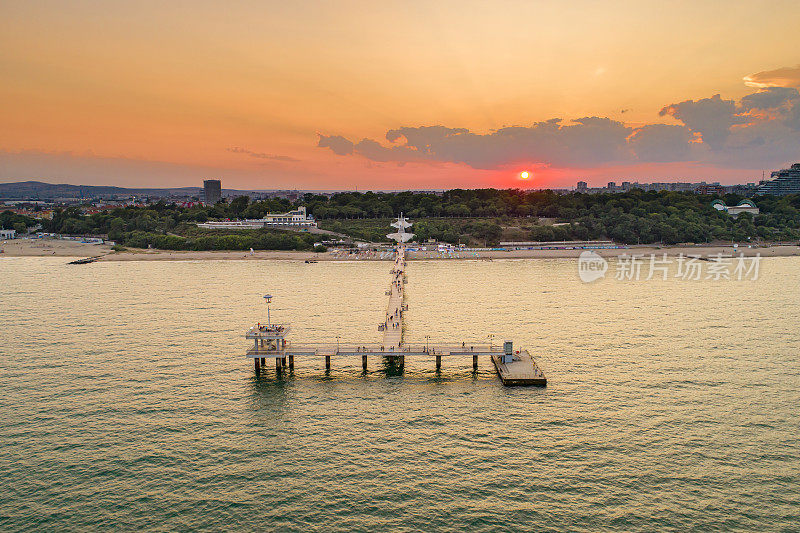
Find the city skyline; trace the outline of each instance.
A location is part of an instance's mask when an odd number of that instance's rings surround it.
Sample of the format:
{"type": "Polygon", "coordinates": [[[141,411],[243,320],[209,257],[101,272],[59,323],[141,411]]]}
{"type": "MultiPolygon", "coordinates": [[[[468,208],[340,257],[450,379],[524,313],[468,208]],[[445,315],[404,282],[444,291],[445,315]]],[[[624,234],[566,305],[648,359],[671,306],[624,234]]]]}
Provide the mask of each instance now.
{"type": "Polygon", "coordinates": [[[596,188],[610,181],[747,183],[800,160],[800,59],[785,32],[800,10],[794,2],[731,2],[723,9],[713,2],[676,2],[665,8],[654,2],[577,2],[567,9],[556,3],[391,3],[378,6],[356,2],[330,4],[233,4],[222,16],[212,4],[173,5],[106,3],[100,11],[95,4],[6,3],[0,9],[9,29],[0,38],[0,61],[5,73],[0,102],[6,128],[0,129],[0,182],[33,181],[131,187],[181,187],[214,177],[236,189],[379,190],[479,187],[568,188],[583,180],[596,188]]]}

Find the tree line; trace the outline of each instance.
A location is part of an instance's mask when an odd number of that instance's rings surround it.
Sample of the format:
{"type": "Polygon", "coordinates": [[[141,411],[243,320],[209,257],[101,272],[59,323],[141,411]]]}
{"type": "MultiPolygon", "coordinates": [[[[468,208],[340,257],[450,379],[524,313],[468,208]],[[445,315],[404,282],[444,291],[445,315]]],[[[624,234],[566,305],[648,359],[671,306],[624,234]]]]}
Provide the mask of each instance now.
{"type": "MultiPolygon", "coordinates": [[[[754,198],[761,211],[760,215],[741,214],[735,218],[712,207],[711,202],[719,197],[685,192],[631,190],[625,193],[605,194],[557,194],[552,191],[497,190],[493,189],[457,190],[441,193],[341,193],[330,196],[307,195],[304,199],[311,213],[322,221],[320,226],[379,240],[385,227],[385,219],[376,224],[358,220],[393,216],[401,211],[416,221],[414,231],[418,240],[434,239],[452,243],[495,244],[501,240],[557,241],[564,240],[609,239],[628,244],[637,244],[758,240],[771,241],[800,239],[800,195],[778,197],[761,196],[754,198]],[[542,223],[542,218],[560,225],[542,223]]],[[[735,194],[726,194],[721,199],[729,206],[736,205],[745,198],[735,194]]]]}
{"type": "MultiPolygon", "coordinates": [[[[759,215],[742,214],[735,218],[713,208],[710,203],[718,197],[679,192],[635,190],[616,194],[557,194],[551,191],[532,191],[487,189],[469,190],[457,189],[440,193],[423,192],[306,194],[295,202],[284,199],[253,201],[244,196],[210,206],[183,207],[163,201],[144,207],[123,207],[85,216],[79,206],[55,211],[52,220],[42,222],[45,231],[76,235],[107,234],[111,240],[130,246],[181,249],[312,249],[321,236],[272,229],[254,230],[201,230],[195,223],[218,219],[261,218],[265,213],[285,212],[302,205],[320,222],[320,227],[372,242],[385,242],[391,218],[402,212],[413,220],[417,242],[432,239],[453,243],[493,245],[503,240],[559,241],[564,240],[609,239],[628,244],[637,244],[757,240],[780,241],[800,239],[800,195],[754,197],[761,211],[759,215]]],[[[14,224],[30,224],[5,211],[0,218],[4,228],[14,224]]],[[[735,205],[744,198],[731,194],[720,198],[728,205],[735,205]]]]}

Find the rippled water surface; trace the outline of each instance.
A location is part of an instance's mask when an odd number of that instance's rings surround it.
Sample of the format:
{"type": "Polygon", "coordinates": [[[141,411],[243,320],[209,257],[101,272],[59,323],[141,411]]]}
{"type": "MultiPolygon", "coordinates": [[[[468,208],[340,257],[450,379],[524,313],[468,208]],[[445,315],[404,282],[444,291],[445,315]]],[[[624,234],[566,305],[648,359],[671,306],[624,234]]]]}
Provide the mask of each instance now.
{"type": "Polygon", "coordinates": [[[322,362],[298,358],[294,374],[277,379],[272,366],[257,379],[245,351],[244,329],[264,318],[263,293],[274,293],[273,317],[292,323],[294,340],[376,342],[389,278],[390,263],[317,263],[242,261],[98,263],[69,267],[59,258],[0,258],[0,527],[4,530],[261,529],[291,531],[372,530],[508,531],[527,530],[797,530],[800,523],[800,313],[799,258],[765,258],[758,282],[614,281],[581,284],[574,260],[412,262],[409,266],[407,338],[481,342],[491,333],[530,349],[549,378],[548,388],[503,388],[485,360],[476,376],[471,373],[471,359],[446,359],[440,376],[429,361],[408,358],[404,376],[390,374],[376,359],[362,376],[359,360],[335,360],[328,376],[322,362]]]}

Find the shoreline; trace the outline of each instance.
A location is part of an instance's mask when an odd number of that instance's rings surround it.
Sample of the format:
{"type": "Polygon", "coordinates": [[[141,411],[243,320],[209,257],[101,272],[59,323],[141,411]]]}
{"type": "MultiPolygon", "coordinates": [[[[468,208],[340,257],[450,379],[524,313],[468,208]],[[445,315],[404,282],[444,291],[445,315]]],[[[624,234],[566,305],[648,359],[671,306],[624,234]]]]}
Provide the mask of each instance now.
{"type": "MultiPolygon", "coordinates": [[[[332,261],[390,261],[391,257],[381,258],[382,252],[361,252],[357,254],[341,253],[334,251],[321,253],[306,251],[256,251],[252,254],[248,251],[190,251],[144,250],[131,249],[123,252],[115,252],[107,245],[90,244],[73,241],[30,239],[17,239],[4,242],[2,257],[53,257],[76,258],[97,257],[99,261],[178,261],[201,260],[239,260],[332,261]]],[[[732,245],[704,245],[667,246],[637,245],[624,248],[600,249],[590,250],[605,258],[612,258],[624,255],[657,255],[677,256],[681,254],[707,256],[719,254],[742,254],[747,257],[759,254],[764,257],[800,256],[800,246],[794,245],[753,246],[741,245],[735,250],[732,245]]],[[[442,253],[435,251],[408,252],[407,257],[409,261],[440,260],[548,259],[576,258],[587,249],[550,249],[546,250],[507,250],[455,251],[451,253],[442,253]]]]}

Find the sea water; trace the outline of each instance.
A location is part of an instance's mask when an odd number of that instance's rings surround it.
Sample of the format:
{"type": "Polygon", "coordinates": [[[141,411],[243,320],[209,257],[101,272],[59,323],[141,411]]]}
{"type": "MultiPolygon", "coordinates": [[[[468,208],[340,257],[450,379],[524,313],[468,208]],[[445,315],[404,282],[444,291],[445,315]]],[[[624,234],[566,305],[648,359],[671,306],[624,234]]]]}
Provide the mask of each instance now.
{"type": "Polygon", "coordinates": [[[575,260],[437,261],[408,263],[406,339],[474,343],[511,341],[531,352],[548,377],[547,388],[503,388],[486,358],[473,375],[471,358],[445,358],[439,374],[432,360],[408,357],[401,376],[374,358],[363,375],[360,358],[334,359],[328,374],[321,360],[296,357],[294,373],[276,377],[273,365],[256,377],[243,332],[267,316],[262,295],[273,294],[272,320],[291,323],[295,342],[377,342],[391,262],[198,261],[108,262],[68,266],[63,258],[0,258],[0,527],[4,530],[275,530],[286,531],[753,530],[788,531],[800,528],[800,257],[763,259],[758,280],[614,280],[612,274],[594,283],[581,283],[575,260]]]}

